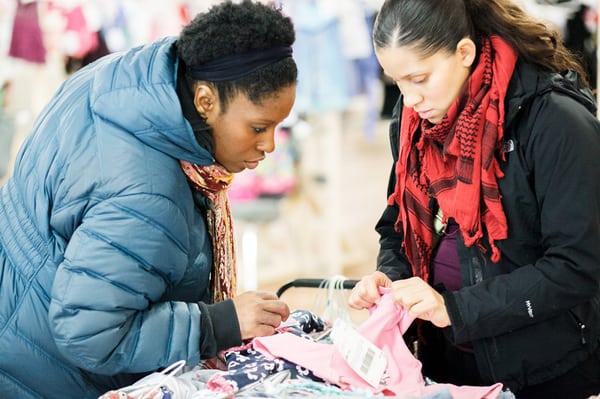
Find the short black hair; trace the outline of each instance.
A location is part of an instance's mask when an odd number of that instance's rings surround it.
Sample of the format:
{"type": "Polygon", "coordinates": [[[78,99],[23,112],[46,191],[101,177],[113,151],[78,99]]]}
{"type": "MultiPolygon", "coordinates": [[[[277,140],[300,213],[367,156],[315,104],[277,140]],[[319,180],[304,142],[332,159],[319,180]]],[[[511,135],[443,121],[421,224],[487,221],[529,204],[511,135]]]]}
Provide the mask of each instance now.
{"type": "MultiPolygon", "coordinates": [[[[211,7],[207,12],[200,13],[187,25],[183,29],[177,43],[178,55],[186,65],[198,65],[230,55],[271,48],[292,46],[295,40],[295,31],[290,17],[284,15],[281,10],[274,5],[248,0],[235,3],[228,0],[211,7]]],[[[229,99],[237,93],[243,93],[252,101],[256,103],[285,87],[297,83],[297,67],[292,57],[288,57],[274,63],[258,69],[237,80],[218,82],[210,82],[218,91],[222,110],[226,110],[229,99]]]]}

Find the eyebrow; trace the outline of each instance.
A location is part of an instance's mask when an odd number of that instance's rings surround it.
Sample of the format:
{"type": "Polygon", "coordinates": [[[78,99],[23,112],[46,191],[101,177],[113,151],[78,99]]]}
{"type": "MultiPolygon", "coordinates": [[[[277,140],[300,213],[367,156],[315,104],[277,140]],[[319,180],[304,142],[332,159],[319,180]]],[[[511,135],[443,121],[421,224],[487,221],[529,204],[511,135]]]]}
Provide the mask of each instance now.
{"type": "Polygon", "coordinates": [[[264,124],[276,124],[279,122],[273,121],[275,120],[256,118],[258,119],[255,119],[251,120],[251,123],[264,124]]]}

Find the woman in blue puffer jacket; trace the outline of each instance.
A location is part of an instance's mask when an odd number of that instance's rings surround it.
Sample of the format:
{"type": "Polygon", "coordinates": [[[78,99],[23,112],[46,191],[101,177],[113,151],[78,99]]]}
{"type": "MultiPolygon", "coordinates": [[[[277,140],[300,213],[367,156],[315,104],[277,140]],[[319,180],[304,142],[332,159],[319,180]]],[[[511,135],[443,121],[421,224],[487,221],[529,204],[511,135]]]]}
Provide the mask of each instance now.
{"type": "Polygon", "coordinates": [[[0,398],[96,398],[105,391],[132,383],[143,375],[184,359],[191,366],[251,337],[270,334],[290,314],[287,305],[270,293],[253,291],[235,295],[235,258],[231,222],[225,191],[234,173],[253,168],[274,148],[274,129],[289,113],[295,98],[297,70],[290,51],[295,36],[291,20],[271,6],[248,0],[241,2],[224,2],[197,16],[176,38],[168,38],[119,54],[109,55],[77,72],[62,85],[38,119],[18,154],[13,175],[0,190],[0,398]]]}

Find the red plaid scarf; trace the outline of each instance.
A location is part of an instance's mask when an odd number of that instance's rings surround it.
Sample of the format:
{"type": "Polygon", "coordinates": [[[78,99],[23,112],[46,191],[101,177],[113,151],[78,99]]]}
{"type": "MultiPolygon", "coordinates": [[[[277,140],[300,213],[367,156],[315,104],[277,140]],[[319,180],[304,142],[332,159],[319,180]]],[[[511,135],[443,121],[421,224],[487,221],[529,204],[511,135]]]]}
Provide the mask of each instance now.
{"type": "Polygon", "coordinates": [[[412,108],[404,108],[400,127],[399,159],[396,165],[397,181],[394,192],[388,200],[389,205],[397,203],[400,210],[396,228],[403,228],[404,236],[403,247],[413,269],[413,274],[427,281],[429,276],[429,265],[433,251],[433,214],[429,206],[430,196],[436,198],[443,212],[444,222],[451,217],[459,224],[461,234],[467,246],[478,243],[483,236],[484,224],[492,251],[492,262],[500,261],[500,252],[494,241],[507,238],[507,223],[501,202],[497,179],[504,176],[494,153],[499,149],[503,137],[504,107],[504,98],[517,58],[515,51],[500,37],[483,38],[482,50],[478,64],[468,80],[464,95],[458,97],[439,124],[433,125],[426,120],[422,120],[412,108]],[[414,140],[420,126],[422,135],[414,140]]]}
{"type": "Polygon", "coordinates": [[[233,225],[228,199],[226,191],[233,179],[233,174],[229,173],[225,168],[218,164],[207,166],[200,166],[184,161],[180,161],[183,170],[193,187],[207,197],[211,205],[207,212],[207,221],[209,234],[211,238],[213,251],[213,266],[211,278],[211,287],[214,303],[234,297],[236,290],[236,272],[233,225]]]}

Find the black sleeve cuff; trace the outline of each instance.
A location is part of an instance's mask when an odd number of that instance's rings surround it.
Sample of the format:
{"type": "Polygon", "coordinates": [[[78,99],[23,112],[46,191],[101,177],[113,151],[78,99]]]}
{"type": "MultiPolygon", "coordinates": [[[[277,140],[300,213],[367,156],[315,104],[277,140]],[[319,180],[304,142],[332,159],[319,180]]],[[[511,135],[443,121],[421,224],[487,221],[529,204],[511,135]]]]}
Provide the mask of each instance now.
{"type": "Polygon", "coordinates": [[[201,358],[212,358],[216,356],[219,351],[235,346],[239,346],[242,342],[239,324],[233,301],[229,299],[224,301],[213,304],[198,303],[201,313],[201,321],[200,350],[201,358]]]}
{"type": "Polygon", "coordinates": [[[463,343],[470,340],[466,337],[466,329],[458,309],[458,305],[456,301],[455,294],[451,291],[444,291],[440,293],[444,299],[446,309],[452,326],[446,328],[445,333],[449,340],[455,344],[463,343]]]}

